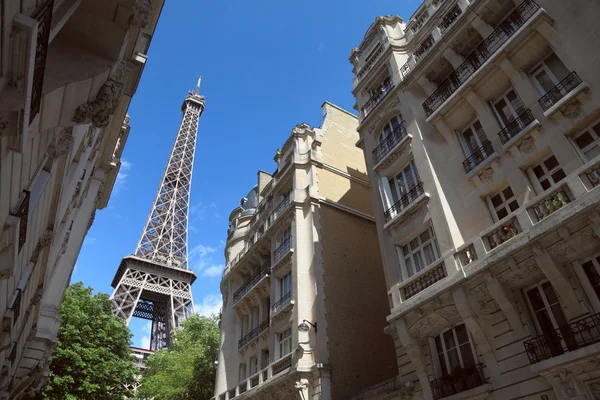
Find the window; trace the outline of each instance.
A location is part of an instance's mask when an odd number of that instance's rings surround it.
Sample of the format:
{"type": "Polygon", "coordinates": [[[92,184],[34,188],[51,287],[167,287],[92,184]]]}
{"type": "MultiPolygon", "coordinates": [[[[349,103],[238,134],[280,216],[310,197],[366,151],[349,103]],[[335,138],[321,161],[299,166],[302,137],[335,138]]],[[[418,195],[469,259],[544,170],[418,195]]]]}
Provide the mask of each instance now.
{"type": "Polygon", "coordinates": [[[400,254],[402,274],[405,280],[418,272],[422,270],[427,266],[431,264],[439,258],[440,254],[436,238],[434,233],[433,228],[429,227],[418,236],[407,244],[401,247],[397,247],[400,254]]]}
{"type": "Polygon", "coordinates": [[[249,329],[249,317],[248,315],[244,315],[241,319],[241,336],[242,338],[248,333],[249,329]]]}
{"type": "Polygon", "coordinates": [[[290,225],[279,238],[276,242],[276,248],[278,248],[283,244],[289,239],[291,238],[291,227],[290,225]]]}
{"type": "Polygon", "coordinates": [[[508,186],[498,193],[490,198],[490,205],[498,220],[502,219],[519,208],[519,204],[515,198],[512,190],[510,186],[508,186]]]}
{"type": "Polygon", "coordinates": [[[475,353],[467,330],[464,324],[460,324],[442,333],[435,338],[435,349],[437,353],[437,360],[441,376],[445,376],[453,374],[457,370],[474,366],[476,364],[474,354],[475,353]]]}
{"type": "Polygon", "coordinates": [[[241,382],[245,380],[246,378],[246,365],[245,363],[241,363],[239,366],[239,382],[241,382]]]}
{"type": "MultiPolygon", "coordinates": [[[[395,204],[414,188],[419,184],[419,177],[413,159],[394,177],[389,179],[389,184],[392,196],[393,205],[395,204]]],[[[413,199],[409,199],[408,204],[413,199]]],[[[416,193],[414,197],[418,196],[416,193]]]]}
{"type": "Polygon", "coordinates": [[[520,115],[526,110],[523,104],[513,89],[511,89],[503,95],[499,100],[494,103],[494,109],[501,125],[504,128],[516,119],[520,115]]]}
{"type": "Polygon", "coordinates": [[[258,371],[258,359],[255,357],[251,357],[249,360],[249,376],[251,376],[257,373],[258,371]]]}
{"type": "Polygon", "coordinates": [[[566,175],[560,166],[555,156],[551,155],[539,164],[533,168],[533,172],[538,180],[541,186],[544,191],[550,188],[555,184],[561,180],[566,177],[566,175]]]}
{"type": "Polygon", "coordinates": [[[292,289],[292,279],[291,272],[289,272],[280,279],[279,280],[279,290],[280,298],[281,298],[290,293],[292,289]]]}
{"type": "Polygon", "coordinates": [[[292,327],[288,328],[284,331],[280,333],[278,333],[279,345],[279,358],[283,357],[291,352],[291,339],[292,341],[291,332],[291,328],[292,327]]]}
{"type": "Polygon", "coordinates": [[[394,116],[386,124],[378,138],[378,143],[380,143],[388,136],[399,126],[401,125],[402,121],[402,120],[401,116],[394,116]]]}
{"type": "Polygon", "coordinates": [[[574,141],[585,157],[586,161],[588,161],[599,155],[600,155],[600,121],[594,125],[590,127],[578,135],[574,137],[574,141]]]}
{"type": "Polygon", "coordinates": [[[51,172],[44,170],[46,169],[41,169],[38,174],[33,181],[30,187],[29,216],[31,216],[37,205],[43,193],[45,188],[50,180],[51,176],[51,172]]]}
{"type": "Polygon", "coordinates": [[[600,257],[596,257],[586,262],[581,265],[583,270],[599,300],[600,298],[600,257]]]}
{"type": "MultiPolygon", "coordinates": [[[[480,122],[476,120],[462,132],[463,143],[466,156],[468,157],[481,149],[488,141],[487,137],[480,122]]],[[[482,152],[484,157],[485,158],[491,154],[487,154],[486,150],[482,148],[482,152]]]]}
{"type": "Polygon", "coordinates": [[[569,75],[569,71],[559,58],[553,53],[548,57],[533,71],[532,75],[534,79],[534,83],[540,94],[544,95],[554,88],[557,84],[569,75]]]}
{"type": "Polygon", "coordinates": [[[254,307],[251,312],[251,326],[250,324],[251,329],[253,329],[258,328],[259,324],[259,309],[258,307],[254,307]]]}

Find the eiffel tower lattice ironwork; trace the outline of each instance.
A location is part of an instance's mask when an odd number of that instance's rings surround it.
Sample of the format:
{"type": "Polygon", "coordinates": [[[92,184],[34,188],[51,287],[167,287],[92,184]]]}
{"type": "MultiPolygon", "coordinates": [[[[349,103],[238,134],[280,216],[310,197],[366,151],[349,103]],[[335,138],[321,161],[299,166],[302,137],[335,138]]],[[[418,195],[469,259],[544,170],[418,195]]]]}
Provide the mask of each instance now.
{"type": "Polygon", "coordinates": [[[154,351],[171,345],[170,332],[178,327],[183,320],[193,313],[193,303],[191,287],[196,278],[195,273],[188,268],[188,250],[187,245],[188,217],[192,172],[199,119],[205,107],[204,97],[199,94],[201,77],[195,90],[187,95],[182,106],[183,117],[149,217],[134,254],[123,258],[112,282],[114,291],[111,297],[114,313],[129,324],[132,316],[152,321],[150,336],[150,350],[154,351]]]}

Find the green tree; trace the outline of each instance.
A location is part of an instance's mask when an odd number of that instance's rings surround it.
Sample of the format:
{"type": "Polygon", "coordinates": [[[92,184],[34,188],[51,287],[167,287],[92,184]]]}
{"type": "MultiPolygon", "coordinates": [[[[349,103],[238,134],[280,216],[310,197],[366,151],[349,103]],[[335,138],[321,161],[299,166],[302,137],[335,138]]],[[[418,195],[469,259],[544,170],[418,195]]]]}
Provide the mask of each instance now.
{"type": "Polygon", "coordinates": [[[60,310],[63,321],[58,333],[59,342],[51,364],[49,376],[42,394],[43,399],[64,399],[69,400],[84,399],[121,400],[125,396],[132,396],[131,392],[126,389],[126,384],[132,384],[137,371],[129,348],[131,336],[128,328],[122,320],[112,315],[109,296],[102,293],[92,294],[94,290],[90,287],[85,288],[81,282],[71,285],[67,290],[60,310]]]}
{"type": "Polygon", "coordinates": [[[206,400],[211,398],[213,394],[215,378],[215,372],[214,362],[217,356],[219,343],[219,334],[218,319],[215,315],[207,317],[196,314],[182,323],[182,329],[173,332],[173,343],[170,349],[163,349],[156,352],[149,357],[146,370],[143,374],[139,394],[140,398],[152,398],[156,400],[206,400]]]}

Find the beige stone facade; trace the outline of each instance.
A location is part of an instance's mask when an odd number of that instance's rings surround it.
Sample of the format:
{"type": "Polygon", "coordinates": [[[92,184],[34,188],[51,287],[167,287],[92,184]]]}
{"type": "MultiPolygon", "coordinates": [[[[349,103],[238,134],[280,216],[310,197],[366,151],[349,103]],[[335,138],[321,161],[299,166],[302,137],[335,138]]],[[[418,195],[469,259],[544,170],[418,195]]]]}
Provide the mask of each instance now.
{"type": "Polygon", "coordinates": [[[0,5],[0,201],[0,311],[2,315],[0,334],[0,398],[18,399],[37,393],[43,384],[57,340],[57,332],[61,321],[59,308],[85,236],[93,221],[96,210],[106,207],[121,163],[120,158],[130,130],[126,113],[146,62],[146,53],[163,5],[163,0],[4,0],[0,5]]]}
{"type": "Polygon", "coordinates": [[[360,114],[358,146],[364,150],[390,300],[389,331],[395,341],[398,375],[354,396],[358,399],[503,399],[600,399],[600,121],[600,75],[598,69],[600,42],[600,3],[593,0],[554,1],[550,0],[426,0],[406,23],[398,16],[379,17],[368,30],[360,46],[352,51],[350,60],[354,67],[353,91],[360,114]]]}
{"type": "Polygon", "coordinates": [[[319,129],[303,124],[297,125],[276,155],[277,169],[274,174],[258,171],[258,183],[231,214],[226,250],[226,267],[221,284],[223,302],[220,349],[217,364],[215,399],[345,399],[358,392],[396,374],[394,353],[387,350],[393,346],[392,338],[384,333],[385,317],[389,308],[385,294],[385,285],[363,155],[355,145],[357,138],[357,117],[327,102],[322,105],[323,121],[319,129]]]}

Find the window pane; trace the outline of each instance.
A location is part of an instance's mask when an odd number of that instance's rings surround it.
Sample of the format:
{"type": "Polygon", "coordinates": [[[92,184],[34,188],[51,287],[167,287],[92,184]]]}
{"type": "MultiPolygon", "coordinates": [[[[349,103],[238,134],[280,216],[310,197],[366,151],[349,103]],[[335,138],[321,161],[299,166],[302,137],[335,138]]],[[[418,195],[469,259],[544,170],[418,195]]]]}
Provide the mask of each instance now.
{"type": "Polygon", "coordinates": [[[566,175],[562,169],[560,169],[551,175],[554,182],[557,182],[565,178],[566,176],[566,175]]]}
{"type": "Polygon", "coordinates": [[[600,155],[600,147],[596,145],[591,147],[590,148],[590,149],[584,152],[585,155],[588,161],[594,158],[599,155],[600,155]]]}
{"type": "Polygon", "coordinates": [[[555,156],[551,156],[543,162],[548,172],[549,171],[553,169],[553,168],[558,166],[559,164],[555,156]]]}
{"type": "Polygon", "coordinates": [[[463,361],[463,366],[466,367],[474,366],[475,365],[475,361],[474,356],[472,352],[471,346],[469,342],[466,343],[461,345],[460,348],[461,354],[463,361]]]}
{"type": "Polygon", "coordinates": [[[450,366],[450,373],[453,373],[454,370],[461,368],[460,361],[458,354],[457,348],[453,348],[455,349],[448,351],[447,355],[450,366]]]}
{"type": "Polygon", "coordinates": [[[410,243],[411,250],[414,251],[418,246],[419,248],[419,242],[418,238],[414,238],[410,243]]]}
{"type": "Polygon", "coordinates": [[[546,179],[545,179],[539,183],[541,184],[541,185],[544,190],[546,190],[550,188],[552,186],[550,182],[546,179]]]}
{"type": "Polygon", "coordinates": [[[414,275],[415,272],[413,267],[411,258],[409,257],[407,258],[405,258],[405,263],[408,276],[409,277],[413,275],[414,275]]]}
{"type": "Polygon", "coordinates": [[[501,99],[501,100],[497,102],[495,106],[499,116],[500,116],[501,120],[505,126],[511,122],[513,118],[512,113],[509,108],[504,99],[501,99]]]}
{"type": "Polygon", "coordinates": [[[458,343],[461,344],[468,343],[469,341],[468,333],[464,324],[460,324],[455,327],[458,343]]]}
{"type": "Polygon", "coordinates": [[[576,144],[581,148],[579,149],[583,149],[589,145],[594,142],[594,139],[590,133],[587,131],[575,138],[575,139],[576,144]]]}
{"type": "Polygon", "coordinates": [[[545,93],[549,92],[555,85],[555,83],[554,82],[546,72],[544,69],[540,70],[535,74],[535,78],[545,93]]]}
{"type": "Polygon", "coordinates": [[[456,345],[453,332],[452,330],[447,330],[449,331],[444,332],[443,337],[445,346],[447,351],[456,347],[456,345]]]}
{"type": "Polygon", "coordinates": [[[443,353],[443,350],[439,334],[435,339],[436,347],[438,354],[443,353]]]}
{"type": "Polygon", "coordinates": [[[537,311],[545,308],[545,305],[542,299],[541,294],[538,288],[536,287],[527,291],[527,295],[531,305],[534,311],[537,311]]]}
{"type": "Polygon", "coordinates": [[[514,195],[510,186],[509,186],[502,191],[505,199],[507,200],[513,197],[514,195]]]}
{"type": "Polygon", "coordinates": [[[427,242],[430,238],[430,233],[428,228],[427,230],[420,235],[421,243],[423,243],[427,242]]]}
{"type": "Polygon", "coordinates": [[[494,207],[495,208],[499,207],[503,202],[502,198],[501,198],[500,194],[494,195],[491,199],[492,204],[494,207]]]}
{"type": "Polygon", "coordinates": [[[424,267],[425,266],[422,257],[421,252],[418,252],[413,255],[413,259],[415,268],[415,273],[422,270],[424,267]]]}
{"type": "Polygon", "coordinates": [[[581,265],[587,277],[595,292],[600,300],[600,275],[591,261],[589,261],[581,265]]]}
{"type": "Polygon", "coordinates": [[[532,169],[537,178],[539,178],[543,176],[544,175],[544,171],[542,167],[539,165],[538,165],[532,169]]]}
{"type": "Polygon", "coordinates": [[[599,136],[600,136],[600,123],[597,124],[592,128],[596,135],[599,136]]]}
{"type": "Polygon", "coordinates": [[[546,282],[542,284],[542,288],[544,292],[544,294],[547,300],[550,305],[554,304],[558,302],[558,299],[552,286],[549,282],[546,282]]]}
{"type": "Polygon", "coordinates": [[[549,68],[550,70],[555,76],[559,82],[563,80],[570,73],[566,67],[558,57],[554,54],[550,55],[544,62],[549,68]]]}
{"type": "Polygon", "coordinates": [[[406,245],[402,247],[402,249],[404,256],[408,256],[408,255],[410,252],[409,246],[407,245],[406,245]]]}
{"type": "Polygon", "coordinates": [[[525,106],[524,108],[523,104],[519,98],[513,90],[511,90],[511,91],[507,93],[507,97],[511,104],[513,109],[515,112],[517,116],[521,114],[525,111],[525,106]]]}
{"type": "Polygon", "coordinates": [[[508,215],[508,211],[504,208],[500,208],[496,213],[499,220],[500,218],[500,220],[504,218],[508,215]]]}
{"type": "Polygon", "coordinates": [[[425,257],[425,265],[429,265],[434,262],[436,258],[431,243],[429,243],[423,248],[423,252],[425,257]]]}
{"type": "Polygon", "coordinates": [[[449,375],[448,368],[447,370],[446,360],[443,353],[441,354],[439,354],[438,357],[441,369],[442,376],[446,376],[449,375]]]}
{"type": "Polygon", "coordinates": [[[509,205],[509,209],[512,211],[516,211],[519,207],[518,203],[516,200],[512,202],[509,205]]]}

